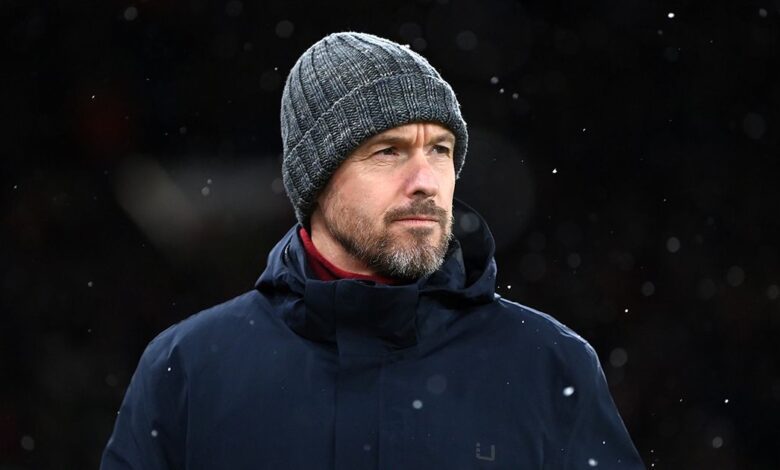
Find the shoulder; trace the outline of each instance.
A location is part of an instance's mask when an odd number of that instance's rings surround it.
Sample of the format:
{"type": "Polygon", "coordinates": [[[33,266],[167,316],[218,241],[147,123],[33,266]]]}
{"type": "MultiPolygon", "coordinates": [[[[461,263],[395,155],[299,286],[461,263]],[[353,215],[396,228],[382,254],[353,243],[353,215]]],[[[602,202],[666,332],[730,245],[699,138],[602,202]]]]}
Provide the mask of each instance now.
{"type": "Polygon", "coordinates": [[[497,297],[497,303],[518,321],[529,323],[534,326],[543,329],[546,334],[548,334],[568,339],[576,343],[587,344],[587,341],[574,331],[551,315],[525,305],[507,299],[502,297],[497,297]]]}
{"type": "Polygon", "coordinates": [[[207,351],[213,352],[224,345],[240,340],[250,330],[258,331],[269,327],[269,322],[273,321],[266,299],[256,290],[252,290],[227,301],[194,314],[169,327],[157,335],[148,345],[141,360],[154,361],[163,360],[167,362],[173,359],[179,361],[196,357],[207,351]]]}
{"type": "Polygon", "coordinates": [[[574,361],[582,366],[591,367],[598,364],[598,357],[593,347],[581,336],[572,329],[555,318],[551,315],[533,308],[498,296],[496,302],[508,321],[517,329],[524,332],[525,337],[532,338],[559,358],[568,362],[574,361]]]}

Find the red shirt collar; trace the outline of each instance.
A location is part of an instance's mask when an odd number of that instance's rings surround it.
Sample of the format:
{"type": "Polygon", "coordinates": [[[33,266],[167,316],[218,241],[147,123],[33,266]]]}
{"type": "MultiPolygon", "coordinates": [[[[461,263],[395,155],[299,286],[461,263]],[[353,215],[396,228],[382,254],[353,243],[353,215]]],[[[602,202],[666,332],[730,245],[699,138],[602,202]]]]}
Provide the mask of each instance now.
{"type": "Polygon", "coordinates": [[[308,263],[316,277],[320,280],[325,281],[329,281],[343,279],[352,279],[372,281],[377,283],[391,285],[399,284],[394,279],[378,275],[365,275],[342,270],[329,261],[317,250],[305,228],[301,226],[299,234],[305,249],[308,263]]]}

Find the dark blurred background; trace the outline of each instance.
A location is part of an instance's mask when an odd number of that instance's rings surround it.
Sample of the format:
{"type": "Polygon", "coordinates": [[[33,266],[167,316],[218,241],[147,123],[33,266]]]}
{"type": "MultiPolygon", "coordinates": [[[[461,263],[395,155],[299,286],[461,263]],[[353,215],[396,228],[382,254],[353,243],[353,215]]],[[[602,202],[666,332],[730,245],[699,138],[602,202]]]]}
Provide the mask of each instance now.
{"type": "Polygon", "coordinates": [[[500,294],[550,313],[583,335],[599,352],[614,398],[638,449],[650,468],[780,469],[780,363],[779,176],[780,79],[778,72],[780,0],[730,2],[730,7],[711,2],[626,0],[605,2],[435,0],[314,2],[223,0],[50,1],[0,0],[3,38],[2,99],[2,313],[0,325],[0,469],[96,468],[125,390],[143,348],[160,330],[194,313],[252,288],[270,248],[295,221],[280,180],[279,105],[284,78],[297,57],[320,37],[337,30],[362,30],[405,43],[428,58],[456,90],[473,138],[457,195],[483,213],[497,238],[500,294]]]}

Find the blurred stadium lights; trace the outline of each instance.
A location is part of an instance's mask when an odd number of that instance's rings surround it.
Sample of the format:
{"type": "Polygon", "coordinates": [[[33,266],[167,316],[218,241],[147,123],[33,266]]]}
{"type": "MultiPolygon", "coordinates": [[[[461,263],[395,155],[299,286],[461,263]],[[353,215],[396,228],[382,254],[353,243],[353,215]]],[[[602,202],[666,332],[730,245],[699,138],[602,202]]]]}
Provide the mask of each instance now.
{"type": "Polygon", "coordinates": [[[187,160],[188,165],[168,170],[157,161],[148,157],[137,155],[126,159],[118,170],[114,190],[119,204],[152,243],[167,254],[176,257],[189,256],[208,240],[207,233],[229,229],[234,231],[255,226],[259,222],[289,218],[291,211],[284,192],[277,163],[273,158],[258,158],[204,163],[205,159],[187,160]]]}

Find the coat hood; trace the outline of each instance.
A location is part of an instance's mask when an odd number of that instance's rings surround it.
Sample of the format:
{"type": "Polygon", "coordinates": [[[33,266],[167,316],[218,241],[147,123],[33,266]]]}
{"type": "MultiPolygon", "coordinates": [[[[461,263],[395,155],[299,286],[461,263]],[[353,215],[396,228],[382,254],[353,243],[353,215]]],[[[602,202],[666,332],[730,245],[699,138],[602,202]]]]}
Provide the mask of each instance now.
{"type": "Polygon", "coordinates": [[[372,347],[383,350],[409,347],[455,320],[464,305],[489,303],[495,299],[496,264],[494,258],[495,242],[485,221],[476,211],[456,198],[453,205],[454,217],[454,236],[443,264],[435,273],[408,284],[391,286],[363,280],[344,279],[333,281],[321,281],[315,278],[308,265],[304,247],[298,235],[299,225],[294,226],[270,252],[267,267],[256,283],[256,288],[273,301],[283,302],[287,308],[274,309],[283,313],[283,320],[297,333],[310,339],[338,343],[340,350],[349,345],[357,347],[362,354],[372,347]],[[447,306],[459,307],[451,310],[447,306]]]}

